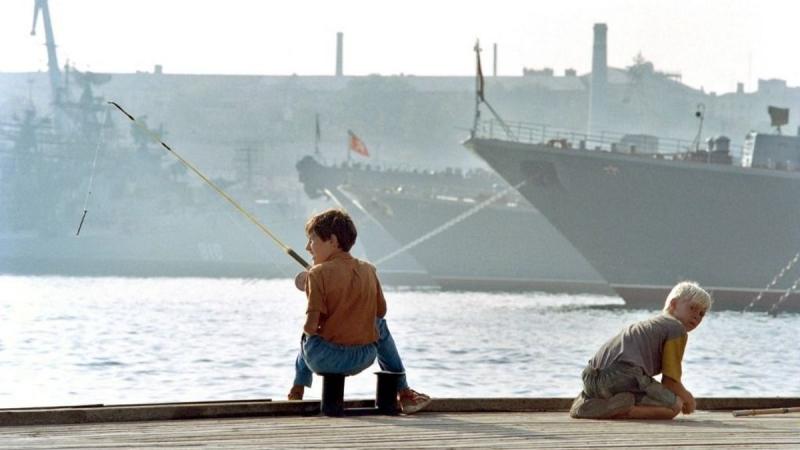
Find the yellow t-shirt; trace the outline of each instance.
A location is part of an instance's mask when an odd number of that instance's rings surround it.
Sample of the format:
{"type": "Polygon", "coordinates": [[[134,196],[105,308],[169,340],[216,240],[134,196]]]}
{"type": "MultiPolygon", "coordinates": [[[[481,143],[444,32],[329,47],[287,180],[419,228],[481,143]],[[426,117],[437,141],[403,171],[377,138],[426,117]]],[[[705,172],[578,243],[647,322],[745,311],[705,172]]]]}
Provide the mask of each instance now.
{"type": "Polygon", "coordinates": [[[669,377],[676,381],[680,382],[682,374],[682,361],[689,334],[684,335],[668,339],[663,343],[662,354],[661,371],[662,375],[669,377]]]}
{"type": "Polygon", "coordinates": [[[386,313],[386,303],[375,267],[368,263],[354,258],[349,253],[345,252],[334,255],[327,261],[310,268],[306,283],[306,291],[308,302],[307,312],[320,312],[318,334],[327,341],[342,345],[361,345],[378,341],[378,333],[375,323],[376,317],[383,317],[386,313]]]}

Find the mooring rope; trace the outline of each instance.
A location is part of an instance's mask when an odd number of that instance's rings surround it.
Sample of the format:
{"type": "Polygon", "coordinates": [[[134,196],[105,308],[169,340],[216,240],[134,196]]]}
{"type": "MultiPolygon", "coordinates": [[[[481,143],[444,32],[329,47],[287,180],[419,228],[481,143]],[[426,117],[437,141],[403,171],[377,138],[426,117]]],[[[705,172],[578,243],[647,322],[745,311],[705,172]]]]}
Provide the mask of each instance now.
{"type": "MultiPolygon", "coordinates": [[[[509,193],[523,186],[527,181],[523,181],[513,186],[510,186],[474,206],[468,210],[451,219],[416,239],[404,245],[374,262],[376,266],[382,264],[398,255],[411,249],[434,237],[475,214],[509,193]]],[[[347,193],[344,189],[339,189],[353,201],[352,194],[347,193]]]]}
{"type": "Polygon", "coordinates": [[[745,312],[753,307],[762,300],[765,293],[782,279],[787,272],[797,263],[800,258],[800,252],[798,252],[790,260],[779,272],[765,288],[759,292],[757,296],[745,307],[743,311],[745,312]]]}
{"type": "Polygon", "coordinates": [[[797,289],[798,285],[800,285],[800,277],[798,277],[793,283],[769,309],[768,312],[769,315],[773,316],[777,315],[779,305],[783,303],[791,294],[791,293],[797,289]]]}

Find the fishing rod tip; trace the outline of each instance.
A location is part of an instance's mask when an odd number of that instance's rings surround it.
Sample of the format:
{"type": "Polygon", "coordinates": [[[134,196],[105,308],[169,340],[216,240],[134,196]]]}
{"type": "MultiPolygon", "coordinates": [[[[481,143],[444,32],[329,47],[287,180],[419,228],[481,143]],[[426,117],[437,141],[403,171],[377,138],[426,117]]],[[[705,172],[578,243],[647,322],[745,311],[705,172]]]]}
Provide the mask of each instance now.
{"type": "Polygon", "coordinates": [[[107,103],[114,106],[129,118],[130,120],[135,122],[135,120],[133,116],[128,113],[117,103],[113,101],[107,101],[107,103]]]}

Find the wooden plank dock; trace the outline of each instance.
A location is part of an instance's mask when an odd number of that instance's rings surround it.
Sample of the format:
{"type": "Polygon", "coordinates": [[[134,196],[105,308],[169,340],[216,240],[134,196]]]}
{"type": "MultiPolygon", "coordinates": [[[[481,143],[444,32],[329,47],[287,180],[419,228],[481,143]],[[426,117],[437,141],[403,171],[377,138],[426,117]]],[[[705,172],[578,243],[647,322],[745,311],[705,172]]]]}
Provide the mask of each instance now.
{"type": "MultiPolygon", "coordinates": [[[[230,402],[237,406],[229,412],[234,415],[244,413],[245,417],[210,418],[190,420],[168,420],[128,421],[116,413],[124,421],[29,425],[9,424],[10,410],[0,410],[0,449],[197,448],[222,449],[301,448],[556,448],[766,448],[800,448],[800,413],[780,414],[751,417],[734,417],[729,410],[713,408],[730,404],[735,399],[699,399],[699,405],[709,408],[671,421],[599,421],[570,419],[565,411],[539,411],[543,408],[568,404],[569,399],[439,399],[432,404],[429,411],[410,416],[367,415],[335,418],[310,415],[319,402],[261,402],[261,412],[250,402],[230,402]],[[483,408],[491,412],[475,412],[483,408]]],[[[759,408],[765,405],[798,405],[798,399],[745,399],[739,406],[759,408]]],[[[224,417],[227,413],[225,402],[214,402],[213,409],[224,417]]],[[[53,411],[28,409],[26,414],[38,413],[45,417],[53,411]]],[[[196,413],[201,410],[198,404],[180,404],[175,411],[190,405],[196,413]]],[[[360,401],[350,405],[361,406],[369,401],[360,401]]]]}

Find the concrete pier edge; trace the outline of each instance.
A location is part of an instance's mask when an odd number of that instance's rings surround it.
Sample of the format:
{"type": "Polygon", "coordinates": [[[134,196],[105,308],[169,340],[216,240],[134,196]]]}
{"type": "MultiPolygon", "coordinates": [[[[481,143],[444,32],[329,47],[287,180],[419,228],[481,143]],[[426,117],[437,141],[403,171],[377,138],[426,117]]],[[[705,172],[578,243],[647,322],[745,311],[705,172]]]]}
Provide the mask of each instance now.
{"type": "MultiPolygon", "coordinates": [[[[8,409],[0,409],[0,426],[44,425],[142,421],[203,419],[231,418],[269,416],[298,416],[319,414],[320,403],[316,400],[296,401],[273,401],[268,400],[249,400],[121,405],[79,405],[75,406],[8,409]]],[[[545,412],[568,411],[573,398],[436,398],[423,412],[545,412]]],[[[723,397],[715,398],[697,398],[697,410],[721,410],[778,408],[800,406],[800,397],[723,397]]],[[[352,400],[345,402],[346,408],[374,408],[374,400],[352,400]]]]}

